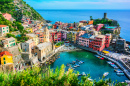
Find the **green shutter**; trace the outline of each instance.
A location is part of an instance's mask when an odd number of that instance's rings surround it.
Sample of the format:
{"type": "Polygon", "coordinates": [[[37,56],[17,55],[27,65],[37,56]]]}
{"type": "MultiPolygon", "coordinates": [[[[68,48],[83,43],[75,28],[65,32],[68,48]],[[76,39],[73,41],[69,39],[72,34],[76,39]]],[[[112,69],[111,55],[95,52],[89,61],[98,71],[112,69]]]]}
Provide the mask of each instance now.
{"type": "Polygon", "coordinates": [[[6,61],[4,61],[4,64],[6,64],[6,61]]]}
{"type": "Polygon", "coordinates": [[[7,31],[8,33],[8,30],[7,31]]]}
{"type": "Polygon", "coordinates": [[[5,60],[5,57],[2,59],[5,60]]]}

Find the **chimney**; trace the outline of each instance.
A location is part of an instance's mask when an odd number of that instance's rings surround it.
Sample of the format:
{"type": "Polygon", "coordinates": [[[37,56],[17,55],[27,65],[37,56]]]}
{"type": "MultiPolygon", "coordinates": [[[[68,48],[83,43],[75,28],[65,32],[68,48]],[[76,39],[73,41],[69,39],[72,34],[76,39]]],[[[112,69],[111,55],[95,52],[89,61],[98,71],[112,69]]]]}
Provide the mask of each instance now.
{"type": "Polygon", "coordinates": [[[107,19],[107,13],[104,13],[104,19],[107,19]]]}

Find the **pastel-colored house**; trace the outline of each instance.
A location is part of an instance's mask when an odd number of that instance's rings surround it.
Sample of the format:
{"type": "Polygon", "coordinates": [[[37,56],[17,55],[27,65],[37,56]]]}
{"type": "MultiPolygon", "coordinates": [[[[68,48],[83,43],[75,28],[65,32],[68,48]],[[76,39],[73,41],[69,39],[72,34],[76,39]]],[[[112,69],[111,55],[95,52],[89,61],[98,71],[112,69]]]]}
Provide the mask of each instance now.
{"type": "Polygon", "coordinates": [[[97,36],[91,36],[89,40],[89,48],[91,48],[96,51],[102,51],[105,47],[105,35],[99,35],[97,36]]]}
{"type": "Polygon", "coordinates": [[[21,44],[22,54],[22,56],[24,60],[28,60],[32,57],[34,56],[32,56],[34,45],[35,47],[35,42],[31,39],[27,41],[26,42],[21,44]]]}
{"type": "Polygon", "coordinates": [[[14,20],[11,15],[12,14],[4,13],[2,14],[4,18],[10,21],[13,21],[14,20]]]}
{"type": "Polygon", "coordinates": [[[27,38],[28,36],[30,40],[31,38],[35,43],[37,46],[39,42],[38,36],[35,34],[26,34],[27,38]]]}
{"type": "Polygon", "coordinates": [[[12,37],[11,38],[7,38],[2,40],[2,45],[3,43],[4,48],[12,47],[16,45],[16,39],[12,37]]]}
{"type": "Polygon", "coordinates": [[[78,44],[84,46],[85,47],[89,47],[89,38],[93,35],[86,33],[85,34],[79,37],[79,41],[78,44]]]}
{"type": "Polygon", "coordinates": [[[95,30],[98,31],[105,25],[103,24],[98,24],[93,28],[97,29],[95,30]]]}
{"type": "Polygon", "coordinates": [[[54,46],[51,42],[43,42],[45,43],[38,44],[38,45],[34,47],[34,53],[38,55],[38,59],[41,61],[42,61],[50,55],[48,54],[51,54],[53,50],[54,46]]]}
{"type": "Polygon", "coordinates": [[[0,25],[0,36],[2,36],[6,34],[7,33],[9,33],[9,26],[5,25],[0,25]]]}
{"type": "Polygon", "coordinates": [[[12,56],[14,56],[7,51],[4,51],[0,53],[0,62],[2,65],[9,64],[13,64],[13,60],[12,56]]]}

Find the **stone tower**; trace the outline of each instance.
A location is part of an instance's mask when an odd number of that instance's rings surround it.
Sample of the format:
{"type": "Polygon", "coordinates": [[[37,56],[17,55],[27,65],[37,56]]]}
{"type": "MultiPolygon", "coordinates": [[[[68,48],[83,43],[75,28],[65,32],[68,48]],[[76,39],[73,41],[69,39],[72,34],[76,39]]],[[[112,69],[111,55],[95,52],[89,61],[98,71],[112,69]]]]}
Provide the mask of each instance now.
{"type": "Polygon", "coordinates": [[[47,27],[44,29],[43,35],[44,41],[45,42],[50,42],[49,39],[49,31],[47,27]]]}
{"type": "Polygon", "coordinates": [[[107,19],[107,13],[104,13],[104,19],[107,19]]]}

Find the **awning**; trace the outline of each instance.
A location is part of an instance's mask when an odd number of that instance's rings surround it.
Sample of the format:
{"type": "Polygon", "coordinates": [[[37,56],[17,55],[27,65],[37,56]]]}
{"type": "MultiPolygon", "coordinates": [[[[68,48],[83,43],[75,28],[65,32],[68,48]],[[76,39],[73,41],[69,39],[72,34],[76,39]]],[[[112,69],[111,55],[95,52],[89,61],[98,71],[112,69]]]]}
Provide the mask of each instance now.
{"type": "Polygon", "coordinates": [[[103,53],[108,54],[110,52],[108,51],[102,51],[103,53]]]}

